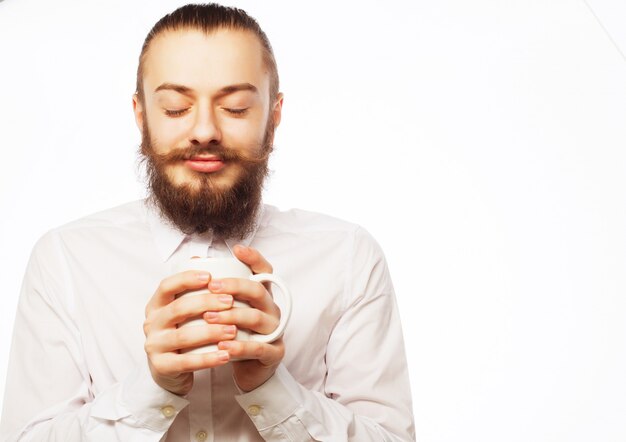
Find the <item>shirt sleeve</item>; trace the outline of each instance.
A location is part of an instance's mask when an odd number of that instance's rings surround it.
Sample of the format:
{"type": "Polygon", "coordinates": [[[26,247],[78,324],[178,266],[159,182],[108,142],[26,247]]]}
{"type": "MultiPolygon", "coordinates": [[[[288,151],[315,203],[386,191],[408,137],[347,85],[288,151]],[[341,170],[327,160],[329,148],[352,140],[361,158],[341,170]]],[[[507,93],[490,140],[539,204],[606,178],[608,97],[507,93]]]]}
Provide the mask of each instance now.
{"type": "Polygon", "coordinates": [[[346,307],[329,340],[326,353],[327,374],[323,393],[309,390],[300,384],[282,364],[274,376],[255,390],[236,396],[237,400],[266,441],[414,441],[415,437],[409,379],[399,314],[387,266],[380,248],[365,231],[359,229],[356,234],[346,288],[346,307]]]}
{"type": "Polygon", "coordinates": [[[126,378],[96,395],[92,391],[90,376],[81,349],[81,336],[73,320],[71,296],[63,291],[71,291],[63,276],[62,262],[52,234],[47,234],[36,246],[27,267],[20,295],[14,328],[0,431],[0,440],[5,441],[79,440],[84,441],[160,441],[180,410],[187,405],[188,401],[161,388],[153,381],[146,362],[135,367],[126,378]]]}

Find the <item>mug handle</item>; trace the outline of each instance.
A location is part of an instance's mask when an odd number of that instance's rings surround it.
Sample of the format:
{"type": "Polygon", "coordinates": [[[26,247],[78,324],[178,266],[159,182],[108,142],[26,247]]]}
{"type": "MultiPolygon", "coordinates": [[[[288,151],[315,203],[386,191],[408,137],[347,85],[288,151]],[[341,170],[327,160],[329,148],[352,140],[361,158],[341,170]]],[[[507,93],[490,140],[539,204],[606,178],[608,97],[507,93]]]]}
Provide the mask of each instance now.
{"type": "Polygon", "coordinates": [[[280,290],[280,295],[277,300],[274,292],[273,294],[281,313],[280,322],[277,328],[269,334],[260,334],[254,333],[250,335],[250,341],[269,343],[279,339],[282,335],[290,317],[292,306],[292,298],[284,282],[278,277],[269,273],[252,274],[249,279],[252,281],[261,282],[270,282],[277,285],[280,290]]]}

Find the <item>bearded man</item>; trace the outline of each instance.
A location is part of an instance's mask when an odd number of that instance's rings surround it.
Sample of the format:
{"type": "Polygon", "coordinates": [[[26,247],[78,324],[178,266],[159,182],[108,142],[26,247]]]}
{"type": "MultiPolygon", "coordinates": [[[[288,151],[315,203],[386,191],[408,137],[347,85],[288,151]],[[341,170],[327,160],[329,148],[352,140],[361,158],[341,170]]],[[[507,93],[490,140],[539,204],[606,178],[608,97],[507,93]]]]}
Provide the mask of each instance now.
{"type": "Polygon", "coordinates": [[[86,217],[50,231],[37,243],[29,262],[18,306],[0,434],[8,440],[187,441],[345,441],[414,440],[411,400],[401,329],[391,281],[382,251],[361,227],[318,214],[295,210],[282,212],[260,201],[276,126],[280,123],[283,100],[271,44],[257,23],[242,10],[211,4],[184,6],[160,19],[149,33],[141,51],[133,107],[142,138],[140,153],[147,170],[150,197],[86,217]],[[281,312],[264,284],[236,278],[213,279],[209,273],[200,271],[172,272],[176,265],[193,257],[235,257],[256,273],[278,273],[293,292],[293,314],[282,338],[270,343],[236,340],[238,328],[266,335],[277,329],[281,312]],[[185,351],[206,344],[217,345],[217,350],[201,354],[185,351]],[[204,324],[194,327],[178,327],[192,317],[202,317],[204,324]],[[192,298],[176,295],[204,288],[209,294],[192,298]],[[248,302],[251,308],[232,308],[234,299],[248,302]]]}

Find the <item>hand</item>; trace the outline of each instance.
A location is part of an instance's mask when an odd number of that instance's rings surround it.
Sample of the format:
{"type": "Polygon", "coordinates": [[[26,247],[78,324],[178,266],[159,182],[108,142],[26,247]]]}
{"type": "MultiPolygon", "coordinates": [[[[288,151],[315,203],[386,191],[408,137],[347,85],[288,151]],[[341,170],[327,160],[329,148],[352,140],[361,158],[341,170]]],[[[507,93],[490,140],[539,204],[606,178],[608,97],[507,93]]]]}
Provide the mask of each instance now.
{"type": "MultiPolygon", "coordinates": [[[[236,278],[226,278],[213,281],[209,284],[209,290],[215,294],[231,294],[237,299],[248,303],[251,308],[234,308],[217,312],[206,312],[203,317],[210,324],[233,324],[240,328],[244,328],[260,334],[268,334],[276,329],[280,321],[280,310],[274,302],[270,292],[262,283],[236,278]]],[[[232,363],[235,381],[241,390],[250,391],[258,387],[271,377],[284,357],[285,350],[282,338],[270,343],[264,343],[249,341],[222,340],[218,344],[218,349],[227,351],[230,356],[245,359],[232,363]]],[[[238,259],[250,267],[253,273],[272,273],[272,267],[256,249],[240,246],[235,246],[233,252],[238,259]]]]}
{"type": "Polygon", "coordinates": [[[191,390],[193,383],[193,371],[227,364],[230,358],[229,353],[224,350],[204,354],[178,353],[178,350],[234,339],[236,332],[236,327],[213,324],[176,328],[178,324],[189,318],[202,316],[203,312],[224,310],[232,308],[232,296],[211,294],[175,298],[178,293],[205,288],[210,280],[210,274],[202,271],[186,271],[163,279],[147,305],[145,313],[144,332],[146,337],[145,348],[152,377],[159,386],[175,394],[182,395],[186,394],[191,390]]]}

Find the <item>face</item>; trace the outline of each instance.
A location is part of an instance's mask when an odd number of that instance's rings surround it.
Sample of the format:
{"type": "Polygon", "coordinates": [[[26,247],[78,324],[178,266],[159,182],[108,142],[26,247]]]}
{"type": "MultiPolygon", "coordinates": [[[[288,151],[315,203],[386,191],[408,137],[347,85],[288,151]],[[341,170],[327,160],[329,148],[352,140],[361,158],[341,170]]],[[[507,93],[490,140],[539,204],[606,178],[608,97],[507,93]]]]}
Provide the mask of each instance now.
{"type": "Polygon", "coordinates": [[[134,98],[135,119],[142,132],[142,153],[147,164],[152,199],[172,222],[187,233],[204,231],[211,227],[223,236],[243,236],[249,229],[260,201],[263,180],[267,172],[267,162],[273,139],[274,128],[280,123],[282,95],[271,101],[269,95],[269,74],[263,60],[263,49],[255,35],[245,31],[219,30],[207,36],[196,29],[164,32],[151,42],[144,61],[143,103],[134,98]]]}

